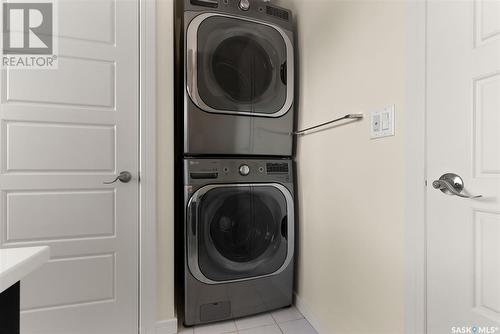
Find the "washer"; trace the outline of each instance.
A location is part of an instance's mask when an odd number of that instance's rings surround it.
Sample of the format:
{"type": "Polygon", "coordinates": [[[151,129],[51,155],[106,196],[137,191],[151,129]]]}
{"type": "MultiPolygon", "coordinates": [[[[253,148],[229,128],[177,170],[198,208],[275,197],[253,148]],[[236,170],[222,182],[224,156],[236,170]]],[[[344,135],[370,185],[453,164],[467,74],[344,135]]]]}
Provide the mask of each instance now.
{"type": "Polygon", "coordinates": [[[183,91],[184,99],[184,155],[192,156],[201,155],[247,155],[292,156],[292,133],[294,120],[294,56],[292,15],[290,11],[260,0],[183,0],[184,87],[183,91]]]}
{"type": "Polygon", "coordinates": [[[185,204],[184,229],[185,236],[184,287],[184,319],[186,326],[247,316],[291,305],[292,299],[294,256],[294,207],[292,163],[289,159],[266,160],[234,159],[184,159],[185,204]]]}

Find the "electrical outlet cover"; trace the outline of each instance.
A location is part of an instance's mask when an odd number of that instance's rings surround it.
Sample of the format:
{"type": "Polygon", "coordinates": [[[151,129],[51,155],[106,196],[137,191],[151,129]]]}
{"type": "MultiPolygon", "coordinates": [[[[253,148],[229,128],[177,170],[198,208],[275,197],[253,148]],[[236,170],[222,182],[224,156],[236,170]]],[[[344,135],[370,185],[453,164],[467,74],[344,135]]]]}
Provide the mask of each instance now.
{"type": "Polygon", "coordinates": [[[390,105],[381,110],[371,112],[370,133],[371,139],[381,138],[395,135],[395,105],[390,105]]]}

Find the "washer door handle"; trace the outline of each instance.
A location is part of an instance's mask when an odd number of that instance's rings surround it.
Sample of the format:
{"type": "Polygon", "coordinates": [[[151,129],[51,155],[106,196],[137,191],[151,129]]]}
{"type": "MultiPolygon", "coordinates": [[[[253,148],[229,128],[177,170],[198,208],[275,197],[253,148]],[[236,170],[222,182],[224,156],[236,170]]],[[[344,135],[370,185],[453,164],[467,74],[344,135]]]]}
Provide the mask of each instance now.
{"type": "Polygon", "coordinates": [[[187,77],[186,75],[187,86],[186,88],[188,92],[191,97],[194,96],[194,91],[195,87],[194,86],[196,79],[195,77],[197,72],[196,67],[195,69],[196,63],[195,54],[194,50],[190,49],[189,49],[187,53],[187,77]]]}
{"type": "Polygon", "coordinates": [[[281,65],[280,70],[280,74],[281,80],[284,85],[287,85],[287,61],[286,61],[281,65]]]}
{"type": "Polygon", "coordinates": [[[288,240],[288,217],[286,215],[282,218],[281,225],[281,235],[286,239],[284,240],[288,240]]]}
{"type": "Polygon", "coordinates": [[[198,211],[197,201],[192,201],[189,206],[188,211],[189,216],[188,217],[188,225],[191,229],[192,236],[196,236],[197,225],[198,211]]]}
{"type": "Polygon", "coordinates": [[[448,173],[441,176],[439,180],[435,180],[432,185],[435,189],[439,189],[444,193],[450,195],[454,195],[462,198],[473,199],[482,197],[482,195],[478,195],[474,196],[470,195],[465,195],[461,193],[464,188],[464,181],[458,174],[448,173]]]}

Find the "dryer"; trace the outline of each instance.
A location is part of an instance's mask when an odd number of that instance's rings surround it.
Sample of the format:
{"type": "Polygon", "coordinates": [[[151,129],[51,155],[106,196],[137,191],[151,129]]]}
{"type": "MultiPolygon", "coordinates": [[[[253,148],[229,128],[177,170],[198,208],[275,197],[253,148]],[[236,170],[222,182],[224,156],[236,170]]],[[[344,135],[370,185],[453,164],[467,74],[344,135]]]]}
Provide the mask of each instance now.
{"type": "Polygon", "coordinates": [[[185,238],[184,263],[184,320],[187,326],[251,315],[291,305],[292,301],[294,255],[294,207],[292,163],[289,159],[266,160],[240,159],[184,159],[185,208],[184,227],[185,238]]]}
{"type": "Polygon", "coordinates": [[[261,0],[183,0],[184,64],[184,155],[247,155],[292,156],[292,133],[294,121],[294,54],[292,16],[290,11],[261,0]]]}

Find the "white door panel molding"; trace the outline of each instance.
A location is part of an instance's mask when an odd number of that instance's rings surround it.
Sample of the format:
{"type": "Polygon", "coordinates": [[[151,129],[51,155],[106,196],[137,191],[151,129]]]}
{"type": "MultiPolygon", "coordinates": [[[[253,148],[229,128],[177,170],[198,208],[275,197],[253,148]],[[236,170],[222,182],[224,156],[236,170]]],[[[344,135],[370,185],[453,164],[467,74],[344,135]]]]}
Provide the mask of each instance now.
{"type": "Polygon", "coordinates": [[[140,99],[139,1],[74,1],[62,0],[58,5],[58,68],[43,70],[1,70],[0,82],[0,247],[38,245],[51,246],[51,259],[45,266],[21,283],[21,330],[27,334],[136,334],[139,327],[139,159],[140,99]],[[130,171],[133,179],[127,183],[118,182],[108,185],[102,183],[113,179],[122,171],[130,171]]]}

